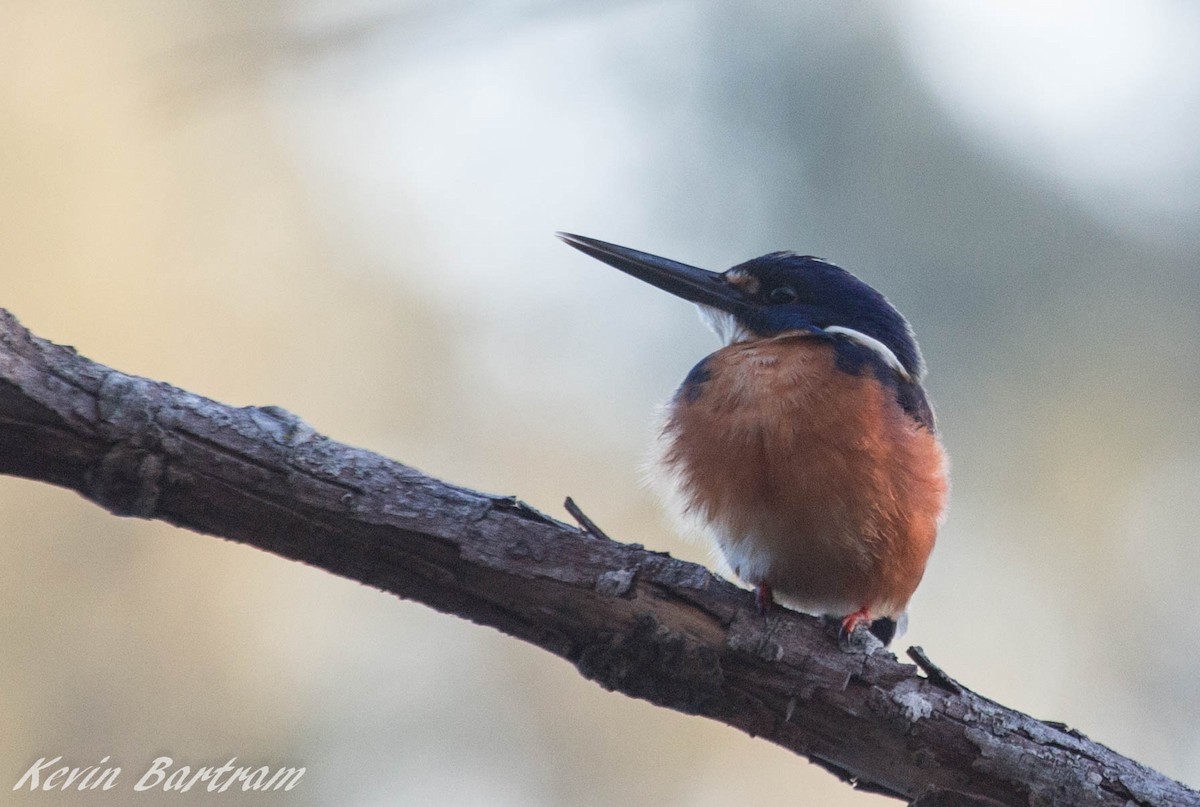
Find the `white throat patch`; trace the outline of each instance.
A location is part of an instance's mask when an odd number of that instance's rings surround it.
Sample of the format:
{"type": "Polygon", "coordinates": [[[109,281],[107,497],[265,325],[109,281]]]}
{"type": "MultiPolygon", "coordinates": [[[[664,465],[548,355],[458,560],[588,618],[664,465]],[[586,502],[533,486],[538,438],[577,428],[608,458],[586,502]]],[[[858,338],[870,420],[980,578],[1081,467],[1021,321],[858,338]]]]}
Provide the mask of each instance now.
{"type": "Polygon", "coordinates": [[[756,337],[744,328],[733,315],[725,311],[709,306],[697,304],[697,308],[701,319],[717,336],[725,346],[754,339],[756,337]]]}

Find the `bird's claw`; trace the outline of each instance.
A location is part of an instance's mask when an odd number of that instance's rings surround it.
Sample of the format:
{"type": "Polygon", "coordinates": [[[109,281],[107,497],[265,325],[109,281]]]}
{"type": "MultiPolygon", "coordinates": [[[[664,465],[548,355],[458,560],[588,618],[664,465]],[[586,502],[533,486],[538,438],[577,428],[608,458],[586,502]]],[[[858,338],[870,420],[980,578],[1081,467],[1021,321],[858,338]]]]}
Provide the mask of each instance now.
{"type": "Polygon", "coordinates": [[[864,607],[842,618],[838,633],[838,641],[840,649],[844,652],[869,652],[875,643],[882,644],[876,636],[870,632],[869,628],[872,621],[870,611],[864,607]],[[860,626],[867,629],[859,630],[860,626]]]}

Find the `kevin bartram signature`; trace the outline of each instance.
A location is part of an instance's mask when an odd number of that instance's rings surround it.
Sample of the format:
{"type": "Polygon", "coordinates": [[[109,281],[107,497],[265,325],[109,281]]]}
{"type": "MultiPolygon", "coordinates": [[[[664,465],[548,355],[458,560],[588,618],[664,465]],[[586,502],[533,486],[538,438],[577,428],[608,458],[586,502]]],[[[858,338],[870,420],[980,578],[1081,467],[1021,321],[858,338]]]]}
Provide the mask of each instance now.
{"type": "MultiPolygon", "coordinates": [[[[130,786],[134,792],[159,791],[172,793],[203,789],[217,794],[232,790],[251,791],[290,791],[299,783],[307,769],[303,767],[279,767],[239,765],[237,757],[233,757],[223,764],[194,767],[176,763],[170,756],[158,756],[130,786]]],[[[111,757],[105,756],[94,765],[80,767],[63,764],[61,755],[51,758],[41,757],[28,768],[13,787],[14,791],[112,790],[123,785],[121,767],[108,764],[111,757]]]]}

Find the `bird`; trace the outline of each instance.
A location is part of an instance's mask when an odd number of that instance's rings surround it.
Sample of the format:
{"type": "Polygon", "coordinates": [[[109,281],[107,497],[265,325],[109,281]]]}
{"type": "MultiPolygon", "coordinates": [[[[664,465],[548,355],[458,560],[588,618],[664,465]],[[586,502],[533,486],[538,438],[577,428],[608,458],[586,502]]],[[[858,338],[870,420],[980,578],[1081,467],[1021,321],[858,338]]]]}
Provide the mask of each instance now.
{"type": "Polygon", "coordinates": [[[710,539],[733,574],[755,589],[757,610],[766,615],[776,603],[832,620],[843,648],[849,647],[856,630],[863,626],[887,646],[906,623],[907,605],[921,580],[945,513],[949,485],[947,456],[937,433],[934,413],[923,385],[925,364],[911,325],[881,293],[848,271],[826,260],[789,251],[772,252],[718,273],[589,237],[562,232],[555,234],[568,245],[623,272],[692,303],[723,345],[692,368],[664,407],[651,474],[671,512],[684,524],[710,539]]]}

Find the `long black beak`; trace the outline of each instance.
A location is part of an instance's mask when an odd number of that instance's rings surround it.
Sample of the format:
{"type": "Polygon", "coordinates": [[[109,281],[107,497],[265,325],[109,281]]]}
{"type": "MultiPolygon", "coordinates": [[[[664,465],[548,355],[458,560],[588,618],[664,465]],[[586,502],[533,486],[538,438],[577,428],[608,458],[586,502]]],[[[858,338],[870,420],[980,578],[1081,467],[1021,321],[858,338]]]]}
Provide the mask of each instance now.
{"type": "Polygon", "coordinates": [[[735,284],[728,282],[723,275],[657,256],[595,239],[567,233],[559,232],[557,236],[566,243],[586,254],[639,279],[691,302],[714,307],[737,315],[746,312],[749,306],[744,295],[735,284]]]}

